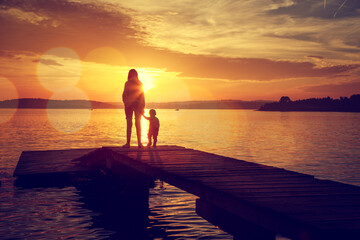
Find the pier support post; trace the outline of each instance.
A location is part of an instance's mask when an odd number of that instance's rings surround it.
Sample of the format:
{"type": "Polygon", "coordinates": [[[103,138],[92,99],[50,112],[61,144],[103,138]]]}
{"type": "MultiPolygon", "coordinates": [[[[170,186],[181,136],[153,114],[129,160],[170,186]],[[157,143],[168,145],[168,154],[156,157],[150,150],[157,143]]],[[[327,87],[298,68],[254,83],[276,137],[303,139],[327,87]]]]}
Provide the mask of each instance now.
{"type": "Polygon", "coordinates": [[[125,165],[115,162],[111,165],[110,174],[112,179],[117,182],[118,186],[118,190],[123,198],[127,199],[132,206],[136,206],[137,207],[133,210],[139,213],[143,213],[147,215],[149,210],[149,188],[153,186],[153,179],[148,176],[125,165]]]}
{"type": "Polygon", "coordinates": [[[113,231],[115,233],[112,237],[115,239],[149,239],[149,234],[147,229],[149,220],[149,189],[153,180],[146,175],[116,161],[110,156],[105,156],[104,162],[111,162],[100,169],[102,175],[93,179],[88,183],[82,184],[79,187],[83,200],[89,208],[101,214],[98,216],[94,216],[94,226],[113,231]],[[104,218],[107,221],[104,223],[104,218]],[[96,224],[103,224],[98,226],[96,224]]]}
{"type": "Polygon", "coordinates": [[[209,222],[230,234],[234,236],[234,240],[251,240],[255,239],[270,240],[276,240],[276,234],[271,232],[245,220],[240,217],[229,212],[221,208],[216,206],[205,200],[201,199],[196,199],[196,213],[203,218],[209,222]]]}
{"type": "Polygon", "coordinates": [[[94,212],[93,221],[93,227],[112,231],[114,234],[110,237],[113,239],[148,239],[148,233],[147,229],[149,220],[148,217],[149,210],[148,205],[149,191],[149,187],[141,182],[139,178],[132,174],[132,178],[134,178],[138,181],[125,180],[117,175],[110,172],[103,172],[102,176],[89,179],[89,181],[84,181],[84,183],[78,183],[76,187],[80,190],[81,201],[84,202],[86,207],[94,212]]]}

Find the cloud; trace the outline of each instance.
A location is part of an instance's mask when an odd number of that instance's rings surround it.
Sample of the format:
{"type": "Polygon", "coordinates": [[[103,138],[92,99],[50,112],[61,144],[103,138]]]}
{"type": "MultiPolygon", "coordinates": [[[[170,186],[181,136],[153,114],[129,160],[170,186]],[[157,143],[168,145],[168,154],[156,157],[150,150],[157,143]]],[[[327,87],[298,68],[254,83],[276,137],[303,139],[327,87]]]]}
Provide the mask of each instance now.
{"type": "Polygon", "coordinates": [[[17,54],[14,52],[2,50],[0,50],[0,57],[8,58],[12,59],[16,59],[17,58],[17,54]]]}
{"type": "Polygon", "coordinates": [[[340,7],[341,1],[329,0],[325,10],[322,1],[310,1],[274,0],[264,4],[263,0],[246,1],[226,0],[192,1],[133,0],[129,1],[101,0],[86,0],[80,1],[72,0],[24,1],[26,0],[4,1],[0,3],[1,8],[0,15],[4,24],[0,30],[0,34],[7,37],[0,39],[0,48],[13,49],[19,48],[41,52],[46,51],[50,47],[64,46],[74,48],[81,55],[95,48],[107,46],[127,52],[141,51],[146,48],[199,55],[213,55],[234,58],[262,58],[304,60],[305,55],[319,55],[329,58],[346,59],[355,58],[360,48],[358,44],[360,22],[355,22],[350,18],[341,17],[341,11],[357,11],[358,5],[355,0],[348,0],[339,12],[339,20],[335,23],[331,18],[312,17],[308,10],[316,17],[319,11],[329,11],[334,6],[340,7]],[[19,44],[19,39],[28,39],[19,44]]]}
{"type": "Polygon", "coordinates": [[[0,57],[9,60],[20,60],[26,58],[30,56],[35,56],[35,54],[31,52],[23,51],[16,51],[0,50],[0,57]]]}
{"type": "Polygon", "coordinates": [[[131,28],[131,17],[118,11],[114,13],[114,6],[110,4],[85,3],[72,1],[53,0],[43,1],[38,0],[28,1],[24,0],[10,1],[0,1],[0,17],[2,24],[0,31],[0,35],[5,37],[0,38],[0,49],[16,51],[31,51],[37,53],[42,53],[53,47],[65,46],[75,49],[81,53],[85,54],[90,50],[99,46],[114,45],[122,46],[126,44],[132,45],[131,40],[138,33],[131,28]]]}
{"type": "Polygon", "coordinates": [[[336,24],[334,24],[333,17],[336,10],[342,4],[341,0],[329,0],[324,10],[323,1],[303,0],[276,0],[266,3],[262,0],[246,1],[225,0],[209,1],[184,1],[168,2],[160,0],[146,1],[142,0],[124,1],[118,6],[124,6],[132,10],[131,15],[134,27],[141,28],[144,34],[136,35],[137,40],[144,44],[156,48],[189,54],[208,55],[214,55],[234,58],[243,57],[302,60],[307,55],[321,55],[325,57],[341,59],[356,57],[357,51],[360,47],[357,44],[360,22],[353,21],[351,17],[359,14],[358,0],[348,0],[338,13],[336,24]],[[353,36],[349,39],[351,32],[353,36]]]}
{"type": "Polygon", "coordinates": [[[334,94],[340,96],[340,95],[345,96],[349,96],[353,94],[359,94],[360,92],[360,79],[357,79],[350,82],[343,82],[331,84],[316,85],[312,86],[308,86],[301,88],[305,91],[315,93],[326,93],[330,95],[334,94]]]}
{"type": "Polygon", "coordinates": [[[23,11],[22,9],[10,7],[3,6],[0,10],[0,15],[6,16],[7,15],[17,21],[23,22],[35,25],[45,25],[49,24],[53,26],[57,26],[57,22],[52,20],[48,17],[44,15],[41,15],[37,13],[33,12],[23,11]]]}
{"type": "Polygon", "coordinates": [[[348,35],[345,41],[346,44],[352,46],[359,48],[360,48],[360,35],[359,37],[360,31],[358,31],[355,36],[355,34],[348,35]]]}
{"type": "MultiPolygon", "coordinates": [[[[237,80],[268,81],[295,78],[322,78],[340,75],[350,75],[359,68],[359,32],[360,22],[353,19],[353,9],[359,9],[356,2],[349,0],[338,13],[335,21],[331,16],[335,7],[341,6],[341,1],[329,0],[325,10],[322,1],[278,0],[265,4],[263,0],[246,1],[226,0],[192,1],[135,0],[129,1],[101,0],[52,0],[42,1],[38,0],[28,1],[24,0],[10,1],[0,1],[0,16],[2,24],[0,31],[0,50],[13,52],[27,51],[36,53],[39,58],[51,48],[66,47],[75,51],[81,60],[85,60],[89,53],[99,48],[107,47],[116,49],[120,54],[113,56],[107,53],[91,60],[95,62],[111,65],[140,67],[165,68],[172,72],[181,72],[180,77],[186,77],[190,83],[192,78],[223,79],[233,83],[237,80]],[[119,55],[123,58],[122,62],[118,61],[119,55]],[[336,64],[327,63],[336,60],[336,64]]],[[[41,63],[51,65],[62,64],[61,61],[51,62],[47,56],[41,63]]]]}
{"type": "Polygon", "coordinates": [[[301,18],[308,18],[308,17],[325,19],[342,18],[355,18],[360,16],[360,2],[357,0],[327,0],[325,8],[323,1],[305,0],[293,0],[293,4],[286,6],[281,6],[278,8],[269,10],[267,14],[276,15],[287,15],[292,17],[301,18]]]}
{"type": "Polygon", "coordinates": [[[313,63],[309,62],[277,61],[266,59],[257,59],[253,58],[249,59],[241,58],[234,59],[224,58],[193,56],[187,56],[186,60],[187,65],[183,67],[183,73],[179,76],[190,77],[196,77],[213,78],[237,80],[251,80],[266,81],[291,78],[314,77],[329,77],[337,74],[350,72],[352,70],[360,68],[360,64],[338,65],[323,67],[319,67],[313,63]]]}
{"type": "Polygon", "coordinates": [[[64,65],[59,63],[52,59],[42,59],[38,60],[33,60],[33,62],[38,62],[45,65],[52,66],[64,66],[64,65]]]}
{"type": "Polygon", "coordinates": [[[271,37],[278,38],[295,40],[311,42],[315,42],[319,39],[318,38],[316,33],[308,32],[299,32],[291,33],[288,32],[284,33],[273,33],[263,35],[266,37],[271,37]]]}
{"type": "Polygon", "coordinates": [[[310,55],[306,57],[311,58],[320,59],[324,59],[324,57],[320,56],[310,55]]]}

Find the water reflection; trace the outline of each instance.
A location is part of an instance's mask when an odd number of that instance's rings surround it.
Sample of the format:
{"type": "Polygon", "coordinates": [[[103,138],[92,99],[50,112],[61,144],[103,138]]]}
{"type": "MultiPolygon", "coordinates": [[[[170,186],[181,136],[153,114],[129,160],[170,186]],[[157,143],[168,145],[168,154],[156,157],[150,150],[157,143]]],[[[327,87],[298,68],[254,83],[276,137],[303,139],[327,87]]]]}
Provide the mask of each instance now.
{"type": "Polygon", "coordinates": [[[76,179],[73,183],[75,186],[60,187],[55,185],[51,186],[31,188],[25,187],[10,188],[9,186],[1,189],[0,214],[1,222],[0,233],[3,239],[19,239],[23,238],[40,239],[44,238],[51,239],[65,238],[98,239],[192,239],[196,238],[217,239],[233,239],[229,235],[213,227],[194,213],[195,196],[186,193],[167,184],[157,181],[154,188],[150,192],[149,211],[144,209],[144,205],[148,210],[148,203],[138,201],[124,192],[124,184],[111,176],[98,175],[90,177],[84,176],[76,179]]]}
{"type": "MultiPolygon", "coordinates": [[[[157,114],[161,122],[161,130],[159,134],[159,144],[174,144],[237,158],[285,168],[339,181],[360,185],[360,113],[318,113],[294,112],[290,113],[268,112],[260,112],[244,110],[166,110],[158,109],[157,114]]],[[[94,110],[88,123],[77,132],[67,133],[58,131],[48,122],[46,109],[18,109],[10,121],[1,124],[0,133],[0,179],[2,183],[0,190],[0,235],[9,238],[64,238],[68,237],[90,239],[113,238],[121,238],[120,234],[127,231],[125,219],[115,219],[111,208],[105,208],[106,201],[99,199],[102,195],[101,191],[95,196],[78,187],[23,189],[14,188],[11,176],[20,155],[21,151],[47,149],[87,148],[106,146],[118,146],[126,141],[126,122],[123,110],[94,110]]],[[[196,238],[231,239],[231,236],[225,234],[196,215],[194,207],[195,197],[169,185],[159,183],[155,188],[150,190],[149,207],[150,211],[147,222],[137,230],[146,236],[155,239],[196,238]]],[[[66,110],[75,116],[79,110],[66,110]]],[[[147,133],[144,129],[142,136],[145,143],[147,133]]],[[[122,216],[121,207],[115,216],[122,216]]],[[[131,143],[136,145],[136,135],[131,143]]],[[[145,119],[142,124],[149,124],[145,119]]],[[[154,161],[160,160],[154,156],[154,161]]]]}

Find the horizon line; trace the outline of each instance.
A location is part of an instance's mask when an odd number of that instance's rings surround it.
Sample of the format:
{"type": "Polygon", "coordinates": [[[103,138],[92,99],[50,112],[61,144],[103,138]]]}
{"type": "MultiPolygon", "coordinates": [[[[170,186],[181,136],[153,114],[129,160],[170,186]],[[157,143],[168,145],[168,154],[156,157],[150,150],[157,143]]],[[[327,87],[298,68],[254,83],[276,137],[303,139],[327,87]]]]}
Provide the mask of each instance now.
{"type": "MultiPolygon", "coordinates": [[[[22,98],[18,98],[10,99],[0,100],[0,102],[7,101],[19,100],[24,99],[35,99],[39,100],[58,101],[89,101],[104,103],[122,103],[122,101],[117,102],[107,101],[92,100],[86,99],[53,99],[45,98],[29,97],[26,97],[22,98]]],[[[152,101],[147,103],[173,103],[192,102],[211,102],[230,101],[237,101],[248,102],[267,101],[278,101],[276,100],[266,100],[262,99],[252,100],[230,99],[221,99],[217,100],[192,100],[178,101],[160,102],[156,102],[152,101]]]]}

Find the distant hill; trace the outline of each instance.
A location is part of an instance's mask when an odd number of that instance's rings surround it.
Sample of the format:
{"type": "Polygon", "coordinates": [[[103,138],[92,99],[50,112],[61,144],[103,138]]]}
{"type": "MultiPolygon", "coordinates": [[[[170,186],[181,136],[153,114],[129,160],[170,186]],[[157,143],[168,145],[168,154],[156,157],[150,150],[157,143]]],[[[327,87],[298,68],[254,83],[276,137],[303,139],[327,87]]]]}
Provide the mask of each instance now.
{"type": "Polygon", "coordinates": [[[280,98],[279,102],[266,103],[258,109],[261,111],[316,111],[339,112],[360,112],[360,94],[356,94],[351,96],[350,98],[346,97],[340,97],[340,99],[333,99],[329,97],[325,98],[313,98],[301,100],[291,101],[290,97],[284,96],[280,98]]]}
{"type": "Polygon", "coordinates": [[[148,103],[145,105],[149,108],[162,109],[160,108],[175,109],[258,109],[258,108],[266,103],[269,103],[270,101],[261,100],[255,101],[228,100],[227,100],[221,100],[217,101],[192,101],[178,102],[156,103],[148,103]]]}
{"type": "MultiPolygon", "coordinates": [[[[163,109],[257,109],[266,103],[272,102],[273,101],[261,100],[253,101],[231,100],[220,100],[216,101],[192,101],[174,102],[170,102],[158,103],[150,102],[146,103],[146,108],[163,109]]],[[[115,106],[119,108],[123,108],[123,103],[113,102],[108,103],[115,106]]]]}
{"type": "MultiPolygon", "coordinates": [[[[10,100],[0,101],[0,108],[41,108],[68,109],[109,109],[124,108],[123,103],[117,102],[113,102],[107,103],[95,101],[77,100],[53,100],[34,98],[23,98],[21,99],[16,99],[10,100]]],[[[223,100],[219,101],[191,101],[179,102],[157,103],[146,103],[146,108],[165,109],[257,109],[261,106],[271,101],[258,100],[260,101],[252,101],[230,100],[223,100]]]]}
{"type": "Polygon", "coordinates": [[[1,101],[0,104],[0,108],[29,108],[40,109],[44,108],[61,109],[88,109],[95,108],[93,109],[102,108],[116,108],[116,106],[106,103],[96,101],[76,100],[50,100],[46,99],[28,98],[23,98],[21,99],[16,99],[1,101]]]}
{"type": "MultiPolygon", "coordinates": [[[[350,98],[341,96],[340,99],[333,99],[329,97],[325,98],[313,98],[293,101],[288,97],[284,96],[277,102],[273,102],[264,100],[252,101],[230,100],[208,101],[192,101],[176,102],[154,103],[146,103],[146,108],[163,109],[257,109],[261,111],[326,111],[349,112],[360,112],[360,94],[350,96],[350,98]]],[[[122,102],[104,102],[80,100],[52,100],[36,98],[22,98],[20,99],[16,99],[0,101],[0,108],[35,108],[74,109],[115,109],[124,107],[122,102]]]]}

